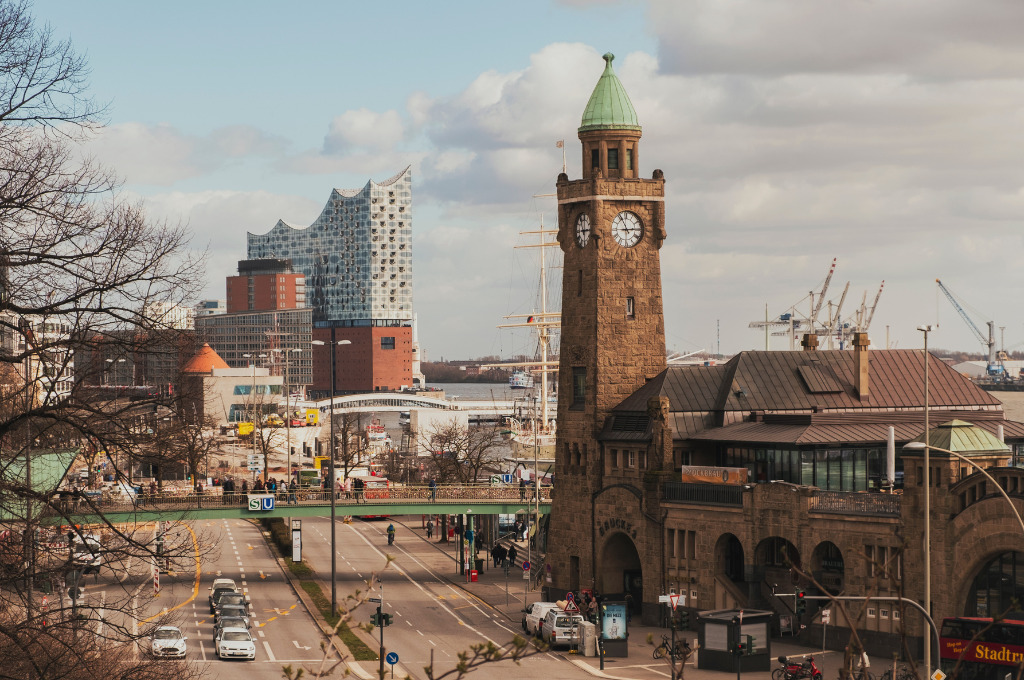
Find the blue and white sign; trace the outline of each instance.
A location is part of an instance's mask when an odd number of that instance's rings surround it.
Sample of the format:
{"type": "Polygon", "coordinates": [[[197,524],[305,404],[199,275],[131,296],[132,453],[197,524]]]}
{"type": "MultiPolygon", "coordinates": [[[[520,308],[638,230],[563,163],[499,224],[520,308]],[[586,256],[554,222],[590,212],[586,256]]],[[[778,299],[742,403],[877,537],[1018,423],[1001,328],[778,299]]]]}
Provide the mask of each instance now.
{"type": "Polygon", "coordinates": [[[274,509],[274,495],[248,495],[248,510],[257,512],[264,511],[269,511],[274,509]]]}
{"type": "Polygon", "coordinates": [[[507,484],[513,484],[515,480],[515,476],[512,474],[502,474],[501,479],[502,483],[507,484]]]}
{"type": "Polygon", "coordinates": [[[392,665],[392,666],[399,662],[399,655],[395,652],[389,652],[385,658],[386,662],[392,665]]]}

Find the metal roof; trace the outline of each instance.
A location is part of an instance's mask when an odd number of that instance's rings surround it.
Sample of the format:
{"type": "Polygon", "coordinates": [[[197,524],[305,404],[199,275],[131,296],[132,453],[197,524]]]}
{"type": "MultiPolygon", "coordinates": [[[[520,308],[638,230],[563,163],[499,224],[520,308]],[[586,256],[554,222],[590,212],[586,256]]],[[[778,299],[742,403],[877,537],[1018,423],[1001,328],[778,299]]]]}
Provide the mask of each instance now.
{"type": "MultiPolygon", "coordinates": [[[[969,457],[973,454],[979,455],[1004,454],[1008,452],[1008,447],[989,431],[972,423],[957,419],[937,426],[929,431],[929,446],[949,450],[969,457]]],[[[924,436],[922,435],[913,440],[924,443],[924,436]]]]}
{"type": "Polygon", "coordinates": [[[605,69],[594,89],[584,111],[578,132],[594,130],[611,130],[620,129],[641,131],[635,110],[627,93],[612,68],[613,54],[607,53],[602,56],[606,63],[605,69]]]}

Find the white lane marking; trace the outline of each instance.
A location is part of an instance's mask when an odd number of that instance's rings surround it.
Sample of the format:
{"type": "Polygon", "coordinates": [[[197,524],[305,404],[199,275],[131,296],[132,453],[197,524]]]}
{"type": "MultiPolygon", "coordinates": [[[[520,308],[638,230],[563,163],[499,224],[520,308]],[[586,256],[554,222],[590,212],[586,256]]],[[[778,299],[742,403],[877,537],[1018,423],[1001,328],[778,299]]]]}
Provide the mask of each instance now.
{"type": "Polygon", "coordinates": [[[276,662],[276,660],[274,656],[270,646],[268,642],[264,641],[263,644],[265,648],[269,661],[276,662]]]}
{"type": "Polygon", "coordinates": [[[207,656],[205,648],[205,646],[200,638],[199,642],[199,646],[203,662],[204,661],[208,661],[207,656]]]}
{"type": "Polygon", "coordinates": [[[293,640],[293,644],[295,645],[297,649],[304,650],[310,650],[311,648],[312,647],[306,646],[300,646],[298,642],[299,641],[293,640]]]}

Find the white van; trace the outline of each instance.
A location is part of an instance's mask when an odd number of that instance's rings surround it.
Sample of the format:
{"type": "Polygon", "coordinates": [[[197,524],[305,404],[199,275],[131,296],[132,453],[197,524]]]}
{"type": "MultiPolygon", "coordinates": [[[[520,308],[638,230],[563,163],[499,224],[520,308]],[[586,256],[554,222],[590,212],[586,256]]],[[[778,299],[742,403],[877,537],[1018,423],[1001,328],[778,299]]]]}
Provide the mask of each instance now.
{"type": "Polygon", "coordinates": [[[557,607],[557,603],[541,601],[532,603],[523,610],[524,614],[522,625],[527,634],[536,636],[540,634],[540,626],[548,612],[557,607]]]}
{"type": "Polygon", "coordinates": [[[541,638],[552,647],[563,644],[568,646],[580,640],[580,628],[585,619],[580,613],[568,612],[558,608],[548,610],[541,627],[541,638]]]}
{"type": "Polygon", "coordinates": [[[91,535],[85,535],[83,536],[75,535],[72,542],[72,563],[77,567],[82,568],[84,573],[98,573],[102,562],[102,547],[98,539],[91,535]]]}

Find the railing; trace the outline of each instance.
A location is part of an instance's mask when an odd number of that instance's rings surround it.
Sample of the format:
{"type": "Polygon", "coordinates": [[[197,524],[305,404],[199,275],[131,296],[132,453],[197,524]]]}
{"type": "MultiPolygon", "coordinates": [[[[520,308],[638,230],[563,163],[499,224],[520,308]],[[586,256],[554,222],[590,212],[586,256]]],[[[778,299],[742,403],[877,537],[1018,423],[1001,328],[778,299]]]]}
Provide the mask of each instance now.
{"type": "Polygon", "coordinates": [[[809,511],[830,514],[849,514],[875,516],[898,517],[901,511],[902,495],[856,492],[824,491],[814,491],[810,499],[809,511]]]}
{"type": "MultiPolygon", "coordinates": [[[[70,515],[81,514],[163,511],[174,512],[219,508],[246,508],[250,496],[275,496],[275,505],[326,506],[330,504],[330,492],[319,488],[298,488],[293,491],[251,491],[224,494],[207,492],[200,494],[175,495],[167,494],[143,494],[131,500],[122,497],[54,498],[52,504],[70,515]]],[[[506,504],[510,502],[536,502],[530,487],[523,494],[518,487],[496,487],[488,485],[437,485],[432,499],[429,486],[395,486],[387,489],[368,487],[360,491],[337,491],[335,502],[337,507],[354,506],[361,503],[389,505],[459,502],[506,504]]],[[[550,503],[551,487],[540,487],[540,503],[550,503]]]]}
{"type": "Polygon", "coordinates": [[[676,482],[669,482],[664,485],[664,500],[668,502],[685,502],[703,505],[742,506],[744,489],[742,486],[718,484],[700,484],[676,482]]]}

